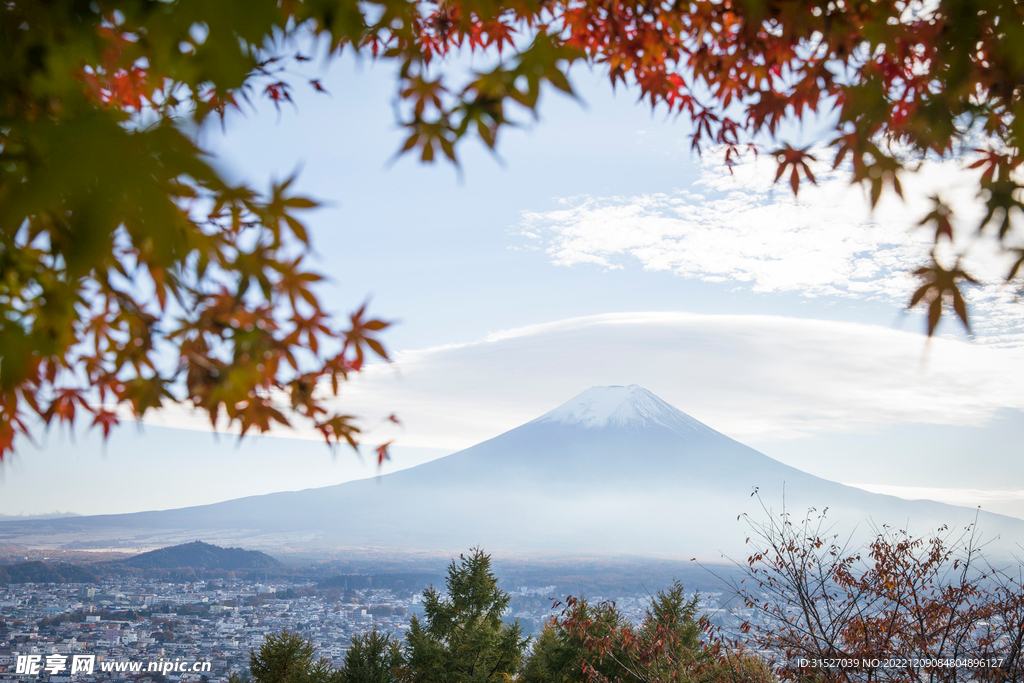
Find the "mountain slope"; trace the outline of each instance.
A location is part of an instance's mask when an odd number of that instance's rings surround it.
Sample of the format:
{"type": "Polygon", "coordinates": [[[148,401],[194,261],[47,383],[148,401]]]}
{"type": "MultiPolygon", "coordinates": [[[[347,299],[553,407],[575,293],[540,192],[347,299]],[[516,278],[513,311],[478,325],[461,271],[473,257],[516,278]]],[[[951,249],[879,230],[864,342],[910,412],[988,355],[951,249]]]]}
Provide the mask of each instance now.
{"type": "MultiPolygon", "coordinates": [[[[22,534],[108,544],[118,539],[203,537],[260,546],[375,546],[399,549],[432,549],[454,551],[480,544],[490,550],[652,554],[713,556],[716,552],[743,553],[747,529],[737,515],[764,515],[751,493],[757,487],[763,500],[777,512],[784,501],[793,513],[825,506],[844,529],[867,529],[866,519],[923,533],[944,524],[954,527],[974,521],[976,511],[925,501],[908,501],[870,493],[814,477],[774,460],[719,433],[634,385],[592,388],[533,421],[450,456],[386,476],[316,489],[244,498],[211,505],[157,512],[0,524],[0,537],[22,534]]],[[[987,538],[999,533],[1007,540],[1024,538],[1024,521],[981,512],[979,522],[987,538]]]]}

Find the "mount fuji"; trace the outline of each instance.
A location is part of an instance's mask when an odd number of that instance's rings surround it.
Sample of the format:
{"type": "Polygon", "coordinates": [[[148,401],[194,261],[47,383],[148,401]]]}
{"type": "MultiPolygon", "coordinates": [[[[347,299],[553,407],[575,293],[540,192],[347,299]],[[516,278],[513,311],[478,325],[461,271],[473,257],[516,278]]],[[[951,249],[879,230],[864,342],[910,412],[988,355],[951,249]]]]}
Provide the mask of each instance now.
{"type": "Polygon", "coordinates": [[[927,501],[910,501],[871,493],[815,477],[772,459],[704,425],[637,385],[594,387],[532,421],[455,454],[384,476],[307,490],[248,497],[215,504],[154,512],[0,523],[0,541],[99,546],[156,544],[196,539],[244,544],[250,547],[372,547],[397,550],[457,551],[480,545],[489,551],[715,557],[720,553],[741,554],[749,530],[738,516],[748,512],[755,521],[767,514],[752,491],[776,514],[784,507],[796,516],[812,508],[825,509],[840,531],[863,533],[884,524],[923,535],[944,524],[952,528],[976,522],[986,538],[998,537],[1005,548],[1024,538],[1023,520],[927,501]]]}

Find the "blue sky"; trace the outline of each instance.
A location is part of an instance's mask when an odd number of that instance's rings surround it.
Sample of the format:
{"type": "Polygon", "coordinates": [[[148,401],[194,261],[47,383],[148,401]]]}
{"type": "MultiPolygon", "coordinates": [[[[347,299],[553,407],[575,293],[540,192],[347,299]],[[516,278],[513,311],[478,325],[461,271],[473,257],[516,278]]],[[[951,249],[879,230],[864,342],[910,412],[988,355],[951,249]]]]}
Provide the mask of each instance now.
{"type": "MultiPolygon", "coordinates": [[[[603,268],[554,268],[543,251],[528,251],[529,241],[515,234],[525,213],[559,209],[562,198],[589,196],[631,196],[686,188],[700,176],[689,149],[688,126],[638,105],[632,92],[614,93],[597,75],[581,69],[575,79],[582,93],[582,102],[554,93],[546,93],[539,123],[521,115],[524,129],[507,131],[499,144],[500,161],[472,140],[461,147],[462,175],[445,163],[424,167],[412,156],[393,161],[403,137],[392,112],[394,81],[387,66],[337,64],[325,80],[331,97],[300,90],[296,109],[284,106],[279,117],[266,105],[260,115],[234,119],[227,139],[213,129],[203,141],[217,150],[229,171],[257,183],[301,168],[301,189],[332,204],[311,220],[323,270],[333,278],[339,298],[351,308],[370,292],[375,310],[404,322],[388,335],[395,349],[471,341],[496,330],[615,310],[670,310],[789,313],[796,304],[822,317],[872,316],[852,305],[845,315],[830,312],[836,302],[788,301],[677,278],[667,273],[650,274],[634,268],[612,273],[603,268]]],[[[892,310],[874,312],[890,322],[892,310]]]]}
{"type": "MultiPolygon", "coordinates": [[[[947,323],[943,339],[925,343],[920,316],[902,310],[912,281],[905,273],[927,253],[927,235],[906,230],[924,213],[924,198],[939,186],[970,216],[969,175],[958,162],[926,163],[919,180],[908,180],[908,203],[886,200],[871,214],[859,188],[849,188],[843,175],[819,168],[820,188],[802,188],[799,200],[771,182],[775,167],[766,159],[725,174],[713,149],[700,159],[689,152],[688,125],[638,105],[633,92],[614,92],[599,76],[580,69],[573,75],[583,103],[550,92],[542,99],[540,120],[503,134],[498,160],[474,141],[462,146],[463,170],[392,157],[403,140],[392,110],[395,82],[390,67],[342,60],[321,76],[330,97],[296,89],[296,108],[259,105],[259,111],[229,119],[227,135],[212,127],[200,137],[230,175],[264,186],[299,169],[298,189],[328,205],[309,216],[319,269],[331,278],[322,291],[332,310],[343,315],[370,295],[374,314],[400,321],[384,338],[399,362],[378,368],[342,395],[347,409],[366,415],[372,439],[399,438],[392,470],[449,453],[537,416],[593,384],[639,383],[718,430],[815,474],[888,492],[950,500],[1024,516],[1024,468],[1018,466],[1024,434],[1024,391],[1013,383],[1024,368],[1024,314],[996,282],[1002,258],[980,242],[970,257],[988,283],[973,294],[978,337],[971,341],[947,323]],[[380,418],[394,408],[407,424],[395,434],[381,427],[380,418]]],[[[232,437],[215,439],[184,411],[169,411],[141,431],[129,426],[105,446],[93,435],[49,434],[38,449],[25,445],[0,474],[0,514],[111,512],[176,507],[264,492],[329,484],[377,473],[342,450],[335,457],[303,433],[256,439],[238,446],[232,437]]]]}

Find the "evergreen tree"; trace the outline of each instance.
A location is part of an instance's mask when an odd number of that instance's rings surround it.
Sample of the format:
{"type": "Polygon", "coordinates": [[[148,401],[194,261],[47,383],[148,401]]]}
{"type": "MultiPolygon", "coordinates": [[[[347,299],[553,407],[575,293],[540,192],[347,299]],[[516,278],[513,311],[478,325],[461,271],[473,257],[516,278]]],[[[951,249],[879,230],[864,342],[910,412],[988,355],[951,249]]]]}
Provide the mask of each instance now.
{"type": "Polygon", "coordinates": [[[250,668],[252,678],[255,683],[334,683],[337,677],[327,658],[316,658],[314,646],[311,641],[285,629],[278,634],[269,634],[258,652],[251,651],[250,668]]]}
{"type": "Polygon", "coordinates": [[[510,596],[497,587],[497,580],[490,568],[490,557],[479,549],[473,549],[469,556],[461,555],[458,563],[453,561],[448,569],[446,598],[432,587],[424,591],[425,624],[413,616],[407,638],[407,664],[412,683],[496,683],[506,681],[517,672],[528,640],[523,638],[519,623],[507,624],[501,619],[510,602],[510,596]]]}
{"type": "Polygon", "coordinates": [[[353,636],[350,648],[346,654],[343,668],[339,673],[339,683],[397,683],[404,663],[400,642],[388,634],[380,632],[375,628],[367,634],[353,636]]]}
{"type": "Polygon", "coordinates": [[[654,662],[653,666],[667,679],[672,677],[672,673],[692,669],[694,665],[707,659],[708,654],[701,646],[701,626],[699,620],[699,597],[695,594],[687,601],[682,583],[677,580],[668,590],[658,592],[654,597],[648,610],[640,632],[641,638],[651,643],[660,641],[666,644],[664,654],[654,662]]]}

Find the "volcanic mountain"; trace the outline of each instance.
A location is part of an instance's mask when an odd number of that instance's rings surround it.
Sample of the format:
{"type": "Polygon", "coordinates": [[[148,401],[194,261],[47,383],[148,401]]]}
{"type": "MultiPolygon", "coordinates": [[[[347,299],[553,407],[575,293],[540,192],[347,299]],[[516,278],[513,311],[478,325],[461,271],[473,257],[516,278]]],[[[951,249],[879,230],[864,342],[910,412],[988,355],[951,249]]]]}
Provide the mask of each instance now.
{"type": "Polygon", "coordinates": [[[1001,534],[1003,543],[1024,539],[1024,520],[926,501],[910,501],[874,494],[818,478],[778,462],[706,426],[637,385],[593,387],[541,417],[458,453],[384,476],[320,488],[242,498],[216,504],[155,512],[0,523],[0,538],[31,538],[99,545],[157,543],[196,537],[268,548],[283,545],[313,547],[369,546],[399,550],[463,550],[478,545],[490,551],[661,555],[714,557],[720,551],[741,555],[749,528],[737,517],[746,512],[756,521],[785,507],[799,520],[810,506],[827,512],[843,532],[859,527],[861,534],[882,523],[923,535],[943,524],[953,528],[977,521],[987,539],[1001,534]]]}

